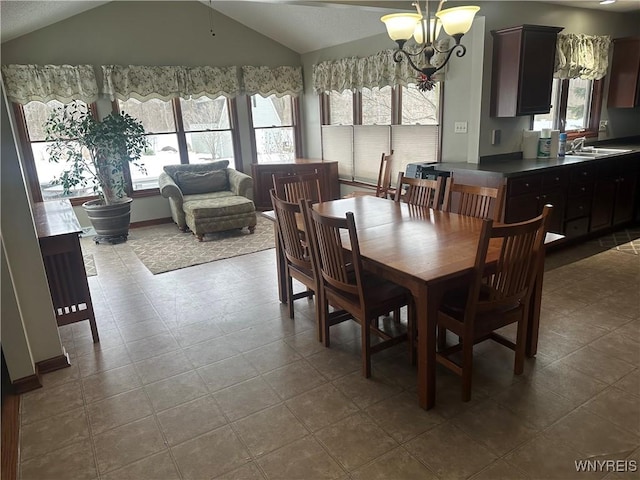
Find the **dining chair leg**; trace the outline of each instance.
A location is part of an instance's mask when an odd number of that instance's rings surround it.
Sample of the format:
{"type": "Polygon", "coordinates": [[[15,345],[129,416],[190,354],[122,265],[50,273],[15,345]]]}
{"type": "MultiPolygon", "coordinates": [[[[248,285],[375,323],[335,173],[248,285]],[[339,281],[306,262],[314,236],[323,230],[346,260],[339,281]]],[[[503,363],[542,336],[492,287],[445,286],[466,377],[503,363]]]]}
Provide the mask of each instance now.
{"type": "Polygon", "coordinates": [[[329,317],[329,306],[327,301],[323,298],[321,305],[322,305],[321,310],[321,315],[320,319],[322,324],[321,326],[322,332],[322,337],[323,343],[325,347],[330,347],[330,337],[329,330],[330,326],[329,317]]]}
{"type": "Polygon", "coordinates": [[[412,365],[416,365],[417,359],[416,351],[417,339],[417,325],[415,311],[415,307],[412,299],[407,306],[407,329],[409,348],[409,358],[412,365]]]}
{"type": "MultiPolygon", "coordinates": [[[[365,319],[361,324],[362,362],[363,360],[363,376],[368,379],[371,375],[371,356],[370,333],[370,320],[365,319]]],[[[377,322],[377,317],[373,320],[377,322]]]]}
{"type": "Polygon", "coordinates": [[[465,402],[469,401],[471,397],[472,375],[473,353],[473,342],[469,340],[462,342],[462,401],[465,402]]]}
{"type": "Polygon", "coordinates": [[[526,312],[528,312],[528,306],[525,306],[525,314],[522,319],[518,323],[517,328],[515,353],[514,372],[517,375],[522,374],[524,369],[524,361],[526,350],[526,343],[528,324],[526,316],[526,312]]]}
{"type": "Polygon", "coordinates": [[[287,278],[286,283],[287,299],[289,318],[292,319],[294,318],[294,309],[293,286],[292,278],[289,274],[288,268],[286,272],[287,278]]]}
{"type": "Polygon", "coordinates": [[[437,346],[439,351],[445,350],[446,346],[446,328],[442,327],[443,326],[438,326],[437,329],[437,346]]]}

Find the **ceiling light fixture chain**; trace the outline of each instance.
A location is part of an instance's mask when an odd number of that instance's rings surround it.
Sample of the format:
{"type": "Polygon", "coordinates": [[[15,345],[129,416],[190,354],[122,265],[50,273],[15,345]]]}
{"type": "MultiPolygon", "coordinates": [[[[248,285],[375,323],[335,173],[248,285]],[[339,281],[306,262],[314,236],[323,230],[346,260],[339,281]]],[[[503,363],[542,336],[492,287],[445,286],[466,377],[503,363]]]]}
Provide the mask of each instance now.
{"type": "Polygon", "coordinates": [[[214,31],[213,18],[213,13],[212,0],[209,0],[209,16],[210,32],[211,36],[213,36],[215,37],[216,35],[214,31]]]}
{"type": "Polygon", "coordinates": [[[424,16],[418,1],[411,4],[416,8],[417,13],[399,13],[382,16],[381,21],[385,23],[388,35],[397,43],[398,47],[393,56],[394,62],[399,62],[405,59],[413,69],[420,73],[419,78],[421,82],[431,82],[432,76],[446,65],[455,51],[457,57],[463,57],[466,53],[466,47],[461,44],[461,38],[469,31],[475,15],[480,8],[476,6],[462,6],[443,10],[442,7],[446,0],[441,0],[431,19],[430,0],[425,0],[424,16]],[[451,37],[455,40],[455,45],[445,50],[439,48],[437,44],[441,27],[451,37]],[[406,43],[412,36],[419,47],[418,52],[411,52],[404,48],[406,43]],[[435,54],[444,55],[444,59],[438,62],[438,66],[434,66],[431,61],[435,54]],[[424,56],[424,66],[420,66],[412,59],[420,56],[424,56]]]}

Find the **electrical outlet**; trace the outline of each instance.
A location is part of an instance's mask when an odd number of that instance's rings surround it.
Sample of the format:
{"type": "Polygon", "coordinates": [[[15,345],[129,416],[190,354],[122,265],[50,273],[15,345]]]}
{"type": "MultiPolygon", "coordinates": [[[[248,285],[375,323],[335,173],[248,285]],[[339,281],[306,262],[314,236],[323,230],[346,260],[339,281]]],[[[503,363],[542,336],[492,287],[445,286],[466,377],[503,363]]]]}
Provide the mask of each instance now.
{"type": "Polygon", "coordinates": [[[467,122],[454,122],[454,133],[467,133],[467,122]]]}
{"type": "Polygon", "coordinates": [[[606,120],[601,120],[599,123],[599,131],[603,132],[607,130],[608,125],[608,121],[606,120]]]}
{"type": "Polygon", "coordinates": [[[499,129],[494,129],[493,131],[492,129],[491,142],[492,145],[496,145],[500,144],[501,136],[501,130],[499,129]]]}

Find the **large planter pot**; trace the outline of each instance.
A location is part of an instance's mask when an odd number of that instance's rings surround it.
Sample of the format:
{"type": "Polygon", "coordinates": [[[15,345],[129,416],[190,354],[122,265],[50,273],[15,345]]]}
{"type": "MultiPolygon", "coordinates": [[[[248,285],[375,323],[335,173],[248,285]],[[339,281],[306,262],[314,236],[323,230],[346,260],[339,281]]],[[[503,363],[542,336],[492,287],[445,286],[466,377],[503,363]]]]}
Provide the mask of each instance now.
{"type": "Polygon", "coordinates": [[[83,203],[83,207],[97,234],[94,238],[95,244],[104,241],[111,243],[119,243],[127,241],[130,221],[131,198],[128,198],[116,204],[108,205],[103,204],[100,200],[93,200],[83,203]]]}

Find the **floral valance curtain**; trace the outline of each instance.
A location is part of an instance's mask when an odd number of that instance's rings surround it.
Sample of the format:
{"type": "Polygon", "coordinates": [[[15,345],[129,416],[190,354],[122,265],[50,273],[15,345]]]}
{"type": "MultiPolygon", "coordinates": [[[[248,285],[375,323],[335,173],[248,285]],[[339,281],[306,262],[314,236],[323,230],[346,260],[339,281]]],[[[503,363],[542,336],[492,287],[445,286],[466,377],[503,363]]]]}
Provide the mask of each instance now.
{"type": "MultiPolygon", "coordinates": [[[[409,64],[404,58],[401,62],[395,62],[393,58],[394,50],[385,50],[367,57],[350,57],[322,62],[313,66],[313,82],[315,93],[321,93],[333,91],[340,92],[347,90],[360,90],[364,88],[369,88],[400,85],[405,86],[411,83],[417,83],[419,74],[409,64]]],[[[437,54],[431,60],[433,66],[440,66],[444,61],[445,55],[437,54]]],[[[448,50],[448,38],[437,43],[438,50],[448,50]]],[[[412,58],[419,67],[424,65],[423,54],[412,58]]],[[[442,81],[444,76],[442,69],[433,76],[432,81],[442,81]]]]}
{"type": "Polygon", "coordinates": [[[595,36],[580,34],[558,34],[554,77],[562,79],[580,78],[590,80],[600,79],[606,74],[609,61],[609,51],[611,43],[611,36],[595,36]]]}
{"type": "Polygon", "coordinates": [[[87,103],[91,103],[97,100],[98,90],[94,71],[92,65],[25,65],[10,64],[2,66],[3,80],[7,95],[10,101],[23,104],[33,101],[47,102],[52,100],[56,100],[63,103],[69,103],[75,100],[80,100],[87,103]]]}
{"type": "Polygon", "coordinates": [[[260,94],[264,97],[275,95],[279,97],[286,95],[298,96],[303,90],[303,79],[301,67],[286,66],[271,67],[265,66],[242,66],[243,86],[244,93],[248,95],[260,94]]]}
{"type": "Polygon", "coordinates": [[[237,72],[237,67],[221,67],[205,66],[197,67],[175,66],[128,66],[108,65],[102,67],[104,79],[104,86],[103,91],[113,100],[117,98],[123,100],[133,98],[142,101],[153,99],[167,100],[179,97],[187,99],[204,96],[215,98],[220,96],[231,97],[238,95],[240,88],[237,72]]]}

